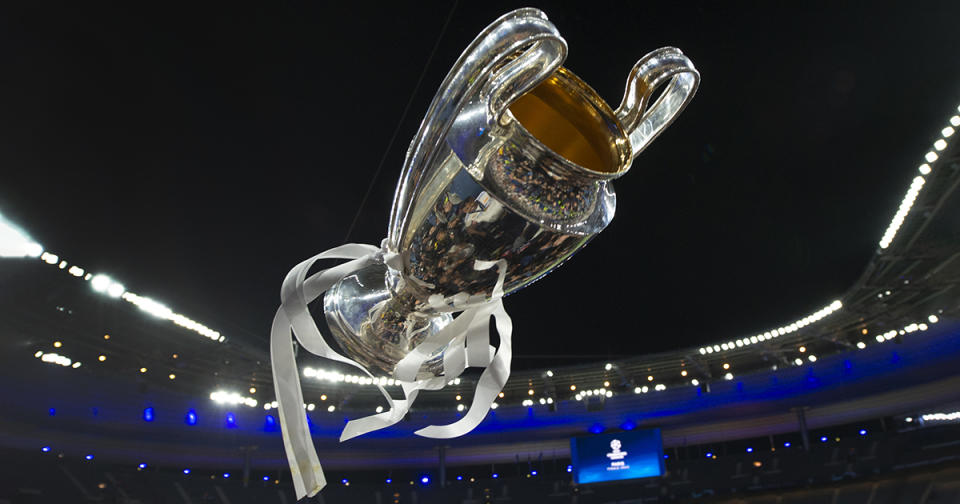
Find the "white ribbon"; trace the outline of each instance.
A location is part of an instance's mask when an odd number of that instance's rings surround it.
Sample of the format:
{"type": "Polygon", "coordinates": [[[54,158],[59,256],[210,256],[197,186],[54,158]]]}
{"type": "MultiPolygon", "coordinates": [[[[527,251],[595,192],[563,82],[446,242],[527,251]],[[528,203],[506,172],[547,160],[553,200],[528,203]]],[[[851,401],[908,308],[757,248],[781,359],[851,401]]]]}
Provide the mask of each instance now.
{"type": "MultiPolygon", "coordinates": [[[[439,390],[469,367],[484,367],[471,406],[464,416],[452,424],[441,426],[432,425],[418,430],[414,434],[431,438],[451,438],[465,434],[477,426],[484,418],[508,379],[512,354],[512,323],[501,302],[507,262],[500,261],[475,261],[474,268],[481,271],[498,266],[498,279],[489,300],[465,310],[443,329],[430,335],[398,363],[395,373],[406,399],[394,400],[377,379],[373,381],[391,407],[385,412],[349,421],[341,433],[340,442],[396,424],[406,415],[421,390],[439,390]],[[442,348],[444,352],[443,375],[416,381],[416,376],[423,363],[442,348]],[[490,345],[489,319],[493,315],[500,338],[499,350],[490,345]]],[[[297,497],[313,496],[327,484],[311,437],[303,404],[303,397],[290,334],[291,330],[302,347],[316,355],[354,366],[373,379],[372,374],[360,364],[334,351],[322,336],[306,306],[346,275],[375,262],[382,261],[394,268],[399,268],[399,256],[371,245],[347,244],[318,254],[294,267],[285,278],[281,291],[281,303],[271,329],[271,360],[281,429],[297,497]],[[350,259],[346,263],[306,276],[309,269],[320,259],[350,259]]],[[[454,311],[468,297],[456,294],[449,301],[430,299],[438,308],[454,311]]]]}

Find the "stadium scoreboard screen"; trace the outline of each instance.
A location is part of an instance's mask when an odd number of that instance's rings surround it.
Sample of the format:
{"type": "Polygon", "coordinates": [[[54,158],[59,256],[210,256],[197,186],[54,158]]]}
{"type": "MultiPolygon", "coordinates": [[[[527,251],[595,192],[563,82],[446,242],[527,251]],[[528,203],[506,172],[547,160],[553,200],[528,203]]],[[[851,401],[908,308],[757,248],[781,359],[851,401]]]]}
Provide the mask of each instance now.
{"type": "Polygon", "coordinates": [[[571,450],[574,481],[578,484],[594,483],[661,476],[665,470],[661,434],[660,429],[645,429],[617,433],[571,438],[571,450]]]}

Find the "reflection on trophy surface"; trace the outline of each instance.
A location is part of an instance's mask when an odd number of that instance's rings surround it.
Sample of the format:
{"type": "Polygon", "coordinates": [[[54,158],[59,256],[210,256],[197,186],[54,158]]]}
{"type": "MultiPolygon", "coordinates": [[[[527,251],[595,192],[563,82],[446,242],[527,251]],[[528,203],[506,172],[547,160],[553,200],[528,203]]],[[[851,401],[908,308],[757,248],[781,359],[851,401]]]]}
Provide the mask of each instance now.
{"type": "MultiPolygon", "coordinates": [[[[348,356],[368,368],[392,374],[397,363],[424,338],[451,323],[453,313],[526,287],[567,260],[612,221],[617,200],[611,181],[627,172],[635,156],[672,121],[695,93],[699,77],[691,62],[676,48],[662,48],[643,57],[631,71],[622,105],[614,111],[594,90],[562,65],[567,45],[540,11],[523,8],[505,15],[479,35],[447,76],[410,149],[393,204],[387,247],[396,257],[350,273],[326,293],[324,300],[326,319],[336,340],[348,356]],[[650,96],[661,86],[665,89],[651,106],[650,96]]],[[[420,368],[422,378],[442,373],[442,350],[420,368]]]]}

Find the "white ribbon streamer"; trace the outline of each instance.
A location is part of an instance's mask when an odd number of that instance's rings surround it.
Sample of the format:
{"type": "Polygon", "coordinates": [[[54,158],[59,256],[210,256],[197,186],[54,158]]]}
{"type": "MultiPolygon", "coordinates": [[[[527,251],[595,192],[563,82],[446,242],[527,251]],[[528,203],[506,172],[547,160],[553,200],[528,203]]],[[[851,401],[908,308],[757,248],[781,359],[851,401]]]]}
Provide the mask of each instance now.
{"type": "MultiPolygon", "coordinates": [[[[465,310],[443,329],[430,335],[398,363],[395,373],[406,399],[394,400],[377,379],[373,381],[390,405],[389,411],[349,421],[341,433],[340,442],[396,424],[406,415],[421,390],[439,390],[469,367],[484,367],[471,406],[464,416],[452,424],[441,426],[432,425],[418,430],[414,434],[431,438],[451,438],[465,434],[477,426],[484,418],[509,377],[512,354],[512,323],[501,302],[507,262],[500,261],[475,261],[475,269],[484,270],[497,266],[499,275],[490,300],[465,310]],[[442,348],[444,352],[443,376],[415,380],[423,363],[442,348]],[[493,315],[500,338],[499,350],[490,345],[489,319],[493,315]]],[[[271,329],[271,360],[281,429],[297,497],[313,496],[327,484],[311,437],[303,405],[303,396],[290,335],[291,330],[302,347],[314,354],[358,368],[369,377],[374,378],[362,365],[334,351],[326,342],[306,307],[347,274],[380,260],[395,268],[400,266],[397,254],[369,245],[347,244],[326,251],[298,264],[286,276],[281,289],[281,303],[271,329]],[[351,261],[307,276],[307,271],[320,259],[347,259],[351,261]]],[[[444,306],[450,311],[457,311],[466,296],[456,295],[444,306]]]]}

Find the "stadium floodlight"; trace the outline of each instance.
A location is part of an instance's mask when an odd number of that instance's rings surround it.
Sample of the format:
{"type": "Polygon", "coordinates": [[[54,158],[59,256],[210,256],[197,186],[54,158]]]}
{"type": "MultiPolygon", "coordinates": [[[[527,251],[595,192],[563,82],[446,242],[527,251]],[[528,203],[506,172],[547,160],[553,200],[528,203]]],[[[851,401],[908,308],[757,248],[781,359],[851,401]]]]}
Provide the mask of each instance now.
{"type": "Polygon", "coordinates": [[[230,392],[222,390],[218,390],[211,393],[209,397],[213,401],[218,404],[235,405],[245,405],[249,407],[256,407],[258,403],[256,399],[244,396],[236,392],[230,392]]]}
{"type": "Polygon", "coordinates": [[[95,292],[105,293],[110,286],[112,281],[107,275],[101,274],[97,274],[92,278],[91,282],[91,286],[95,292]]]}
{"type": "MultiPolygon", "coordinates": [[[[43,247],[31,239],[27,233],[17,226],[0,215],[0,258],[13,258],[30,257],[34,258],[39,257],[44,254],[43,247]]],[[[44,261],[54,265],[57,261],[50,262],[46,258],[44,261]]]]}

